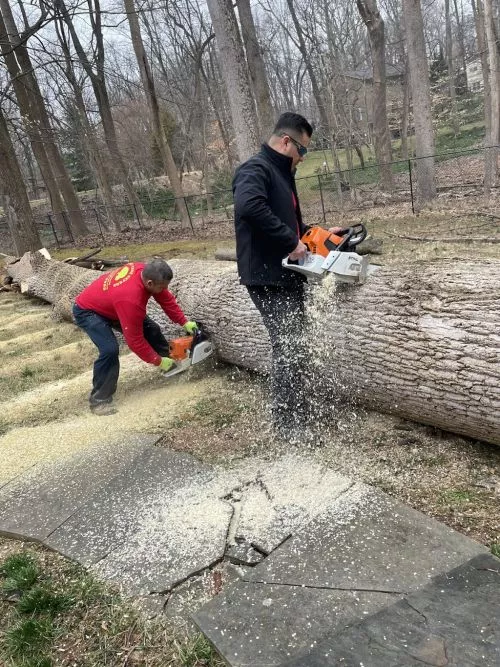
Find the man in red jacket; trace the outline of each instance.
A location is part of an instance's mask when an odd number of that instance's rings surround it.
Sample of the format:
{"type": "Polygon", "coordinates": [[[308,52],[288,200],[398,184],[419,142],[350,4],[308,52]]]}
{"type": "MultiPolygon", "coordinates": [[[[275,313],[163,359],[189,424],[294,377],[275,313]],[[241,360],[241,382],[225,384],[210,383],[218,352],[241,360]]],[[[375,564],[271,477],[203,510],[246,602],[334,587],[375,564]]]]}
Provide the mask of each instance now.
{"type": "Polygon", "coordinates": [[[85,331],[99,350],[99,357],[94,363],[93,386],[90,396],[90,409],[98,415],[109,415],[117,411],[111,405],[116,390],[119,373],[119,346],[112,329],[121,331],[130,350],[146,362],[167,371],[175,364],[168,356],[168,343],[157,324],[145,314],[149,298],[153,297],[172,321],[182,326],[190,335],[197,329],[196,323],[188,320],[168,288],[173,275],[170,265],[160,259],[155,259],[148,263],[131,263],[101,276],[87,287],[76,297],[73,312],[75,323],[85,331]]]}

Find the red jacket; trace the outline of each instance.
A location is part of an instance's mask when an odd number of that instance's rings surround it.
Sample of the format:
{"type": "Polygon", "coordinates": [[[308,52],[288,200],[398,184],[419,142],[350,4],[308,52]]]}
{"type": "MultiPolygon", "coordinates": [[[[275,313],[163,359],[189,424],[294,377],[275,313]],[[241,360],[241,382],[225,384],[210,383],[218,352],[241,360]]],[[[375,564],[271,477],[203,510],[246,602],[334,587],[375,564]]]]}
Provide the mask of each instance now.
{"type": "Polygon", "coordinates": [[[156,300],[170,320],[180,325],[186,324],[187,319],[172,293],[166,289],[159,293],[154,295],[148,292],[142,281],[142,271],[145,263],[129,263],[124,266],[104,274],[88,286],[76,297],[75,302],[80,308],[93,311],[107,319],[120,322],[121,328],[127,344],[131,350],[145,362],[157,365],[161,363],[161,358],[153,349],[145,339],[143,332],[143,322],[146,316],[146,309],[148,301],[151,296],[156,300]]]}

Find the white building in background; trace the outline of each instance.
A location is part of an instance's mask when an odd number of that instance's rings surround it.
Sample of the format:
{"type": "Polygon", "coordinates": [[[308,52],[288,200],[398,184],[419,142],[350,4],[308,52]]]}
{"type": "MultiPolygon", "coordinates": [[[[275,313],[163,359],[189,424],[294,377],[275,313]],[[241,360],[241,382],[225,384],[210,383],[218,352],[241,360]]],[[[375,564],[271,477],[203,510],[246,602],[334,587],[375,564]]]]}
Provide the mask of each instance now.
{"type": "Polygon", "coordinates": [[[467,81],[468,90],[471,92],[475,92],[483,90],[483,77],[482,72],[481,61],[478,59],[472,61],[466,65],[467,81]]]}

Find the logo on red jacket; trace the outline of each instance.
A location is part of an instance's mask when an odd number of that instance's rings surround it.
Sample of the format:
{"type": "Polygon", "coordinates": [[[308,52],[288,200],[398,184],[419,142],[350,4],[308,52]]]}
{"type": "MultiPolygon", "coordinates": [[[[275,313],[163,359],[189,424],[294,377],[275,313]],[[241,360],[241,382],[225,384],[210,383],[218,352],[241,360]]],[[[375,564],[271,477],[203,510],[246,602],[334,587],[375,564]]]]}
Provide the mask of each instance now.
{"type": "Polygon", "coordinates": [[[135,267],[133,263],[129,263],[109,273],[106,277],[103,283],[103,291],[107,291],[111,287],[118,287],[130,279],[135,273],[135,267]]]}

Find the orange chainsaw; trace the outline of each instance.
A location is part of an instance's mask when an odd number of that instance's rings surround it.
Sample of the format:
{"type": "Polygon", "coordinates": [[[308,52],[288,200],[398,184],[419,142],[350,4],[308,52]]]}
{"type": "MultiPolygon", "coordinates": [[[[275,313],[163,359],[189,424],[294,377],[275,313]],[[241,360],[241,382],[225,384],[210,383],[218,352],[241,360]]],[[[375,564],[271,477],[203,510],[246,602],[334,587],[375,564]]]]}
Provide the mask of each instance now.
{"type": "Polygon", "coordinates": [[[339,282],[363,284],[370,274],[380,267],[368,263],[368,257],[357,254],[354,249],[366,238],[367,231],[363,223],[350,227],[346,228],[335,234],[319,226],[310,227],[302,236],[301,241],[306,245],[308,250],[304,258],[296,262],[291,261],[287,256],[282,262],[283,267],[300,273],[311,279],[319,279],[331,272],[339,282]]]}
{"type": "Polygon", "coordinates": [[[192,365],[197,364],[213,354],[214,349],[212,344],[208,339],[200,323],[198,323],[198,328],[193,335],[189,335],[169,340],[169,357],[176,363],[170,370],[162,373],[163,376],[167,378],[185,371],[192,365]]]}

